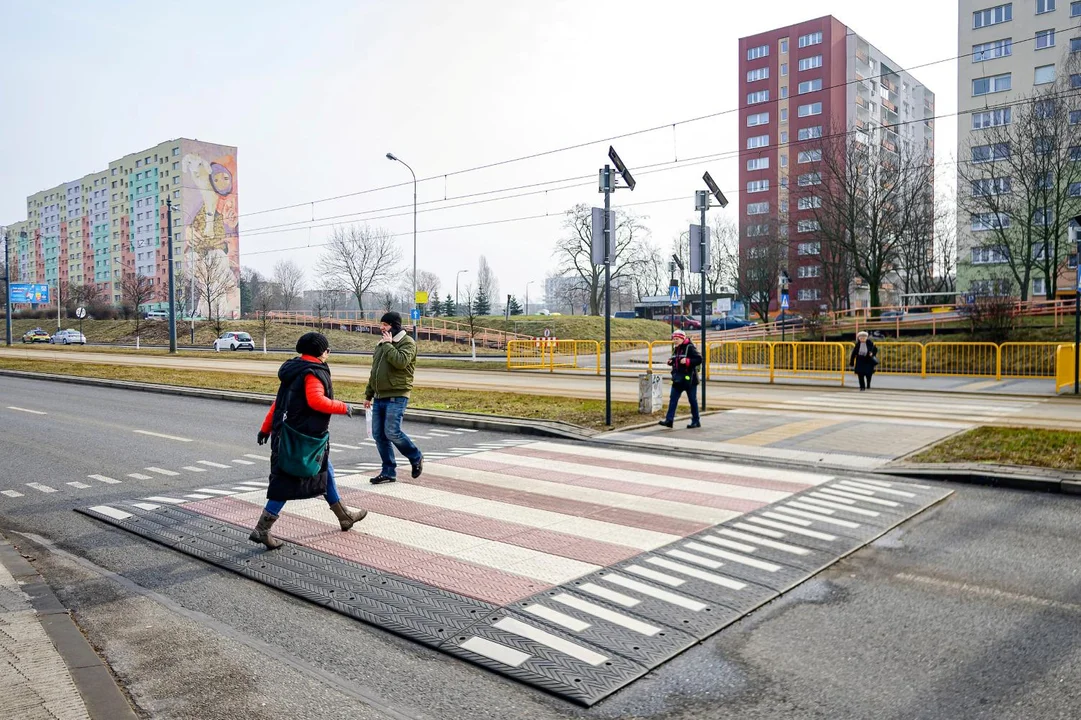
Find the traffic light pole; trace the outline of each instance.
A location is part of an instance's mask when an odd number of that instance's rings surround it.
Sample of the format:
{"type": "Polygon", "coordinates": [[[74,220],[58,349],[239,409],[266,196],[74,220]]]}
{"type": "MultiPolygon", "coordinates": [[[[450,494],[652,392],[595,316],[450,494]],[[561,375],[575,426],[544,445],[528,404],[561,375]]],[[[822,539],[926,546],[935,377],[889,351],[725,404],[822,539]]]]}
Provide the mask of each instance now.
{"type": "Polygon", "coordinates": [[[700,242],[700,275],[701,285],[700,292],[701,306],[700,310],[701,322],[701,351],[704,359],[701,380],[701,411],[705,411],[707,407],[707,384],[706,379],[709,359],[706,336],[706,271],[708,259],[706,249],[707,232],[706,225],[706,211],[709,203],[707,194],[703,191],[699,191],[702,201],[700,205],[700,223],[701,227],[700,242]]]}
{"type": "Polygon", "coordinates": [[[611,411],[611,304],[610,271],[612,255],[612,246],[611,237],[613,229],[610,225],[610,202],[612,187],[612,174],[610,165],[605,165],[603,171],[604,195],[604,223],[605,299],[605,426],[612,426],[611,411]]]}

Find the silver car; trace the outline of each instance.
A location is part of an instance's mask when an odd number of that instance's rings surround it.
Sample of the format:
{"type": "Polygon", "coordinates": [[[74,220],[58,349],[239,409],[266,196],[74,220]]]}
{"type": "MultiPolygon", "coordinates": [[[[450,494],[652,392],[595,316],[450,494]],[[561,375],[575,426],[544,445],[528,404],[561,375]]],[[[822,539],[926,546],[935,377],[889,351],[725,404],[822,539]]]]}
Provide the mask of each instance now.
{"type": "Polygon", "coordinates": [[[61,344],[66,345],[75,344],[86,345],[86,336],[77,330],[71,329],[56,332],[50,339],[50,343],[55,344],[61,344]]]}

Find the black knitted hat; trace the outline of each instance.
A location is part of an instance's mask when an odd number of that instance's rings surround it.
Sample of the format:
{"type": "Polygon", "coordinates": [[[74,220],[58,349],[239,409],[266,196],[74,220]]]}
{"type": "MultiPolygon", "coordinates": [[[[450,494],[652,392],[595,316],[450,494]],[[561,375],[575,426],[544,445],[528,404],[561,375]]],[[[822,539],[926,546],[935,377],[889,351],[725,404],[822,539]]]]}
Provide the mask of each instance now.
{"type": "Polygon", "coordinates": [[[308,332],[300,337],[296,345],[296,353],[316,357],[320,356],[329,349],[329,341],[323,334],[316,332],[308,332]]]}
{"type": "Polygon", "coordinates": [[[397,312],[393,311],[388,311],[380,319],[380,323],[385,323],[394,327],[400,327],[402,323],[401,315],[397,312]]]}

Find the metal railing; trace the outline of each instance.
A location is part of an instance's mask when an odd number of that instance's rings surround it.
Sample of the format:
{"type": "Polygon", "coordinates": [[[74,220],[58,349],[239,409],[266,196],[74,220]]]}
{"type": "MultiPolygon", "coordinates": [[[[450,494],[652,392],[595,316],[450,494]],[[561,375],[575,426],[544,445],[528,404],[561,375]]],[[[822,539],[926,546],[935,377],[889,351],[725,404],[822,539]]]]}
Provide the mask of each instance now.
{"type": "Polygon", "coordinates": [[[560,340],[537,339],[533,340],[512,340],[507,343],[507,370],[547,370],[553,373],[556,369],[567,370],[587,370],[599,374],[601,367],[600,345],[597,341],[587,340],[560,340]]]}

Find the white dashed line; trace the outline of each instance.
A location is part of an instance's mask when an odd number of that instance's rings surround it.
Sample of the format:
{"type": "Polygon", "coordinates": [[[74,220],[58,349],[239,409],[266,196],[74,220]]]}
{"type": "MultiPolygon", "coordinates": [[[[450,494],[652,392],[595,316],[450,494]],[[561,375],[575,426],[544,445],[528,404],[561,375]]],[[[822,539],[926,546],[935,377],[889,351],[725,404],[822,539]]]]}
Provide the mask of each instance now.
{"type": "Polygon", "coordinates": [[[134,502],[131,506],[150,511],[158,509],[161,505],[147,503],[134,502]]]}
{"type": "Polygon", "coordinates": [[[0,491],[0,495],[1,494],[7,497],[14,498],[23,497],[22,493],[12,490],[4,490],[0,491]]]}
{"type": "Polygon", "coordinates": [[[134,430],[133,433],[149,436],[181,442],[192,442],[191,439],[153,432],[142,430],[134,430]]]}
{"type": "Polygon", "coordinates": [[[127,476],[139,480],[147,480],[152,479],[151,476],[139,473],[132,473],[127,476]]]}
{"type": "Polygon", "coordinates": [[[87,476],[90,478],[106,484],[117,484],[121,482],[121,481],[110,477],[101,475],[94,474],[87,476]]]}
{"type": "Polygon", "coordinates": [[[67,485],[77,489],[85,489],[91,487],[90,485],[85,483],[79,482],[68,482],[67,485]]]}
{"type": "Polygon", "coordinates": [[[57,491],[53,488],[36,482],[34,483],[27,483],[27,486],[31,488],[39,491],[45,493],[53,493],[57,491]]]}
{"type": "Polygon", "coordinates": [[[144,470],[165,476],[172,477],[181,475],[180,473],[170,470],[154,467],[145,467],[144,470]]]}
{"type": "Polygon", "coordinates": [[[255,463],[249,460],[237,459],[233,459],[231,462],[235,464],[244,465],[254,465],[255,463]]]}
{"type": "Polygon", "coordinates": [[[348,450],[358,450],[361,449],[357,446],[349,445],[341,443],[328,443],[332,447],[340,448],[348,450]]]}
{"type": "Polygon", "coordinates": [[[197,465],[198,464],[220,469],[229,468],[229,465],[222,464],[210,461],[202,460],[197,461],[197,465]]]}
{"type": "Polygon", "coordinates": [[[193,472],[206,472],[205,468],[194,466],[185,466],[181,468],[186,471],[193,472]]]}
{"type": "Polygon", "coordinates": [[[268,462],[270,461],[270,457],[254,454],[245,454],[244,457],[268,462]]]}
{"type": "Polygon", "coordinates": [[[159,496],[153,496],[151,497],[145,498],[146,500],[164,503],[173,504],[183,504],[188,501],[182,499],[178,499],[169,497],[159,496]]]}
{"type": "Polygon", "coordinates": [[[109,506],[95,506],[88,509],[117,520],[124,520],[132,517],[132,514],[109,506]]]}
{"type": "Polygon", "coordinates": [[[36,415],[47,415],[46,412],[39,411],[13,406],[7,406],[7,409],[36,415]]]}

